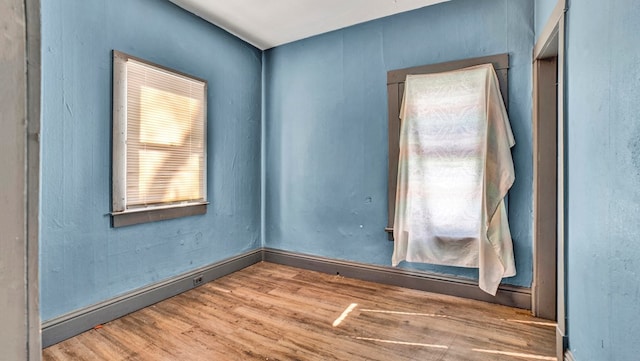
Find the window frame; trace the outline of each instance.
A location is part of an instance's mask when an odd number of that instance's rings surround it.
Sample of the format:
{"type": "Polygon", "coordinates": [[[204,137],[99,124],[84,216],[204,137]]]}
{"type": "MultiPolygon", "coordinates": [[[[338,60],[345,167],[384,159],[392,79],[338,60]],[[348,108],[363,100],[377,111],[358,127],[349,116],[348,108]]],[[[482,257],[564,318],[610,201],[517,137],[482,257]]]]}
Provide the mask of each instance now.
{"type": "Polygon", "coordinates": [[[112,169],[112,208],[111,215],[113,228],[195,215],[205,214],[208,202],[207,187],[207,134],[208,124],[207,105],[208,81],[202,79],[113,49],[112,70],[112,169]],[[127,78],[127,69],[126,64],[128,60],[133,60],[139,63],[168,72],[176,76],[199,82],[204,83],[203,126],[203,173],[202,200],[188,201],[177,203],[169,203],[130,208],[126,203],[127,185],[127,104],[128,99],[127,78]]]}
{"type": "Polygon", "coordinates": [[[491,63],[495,69],[501,93],[506,108],[508,111],[508,83],[509,53],[504,53],[482,57],[471,58],[447,62],[387,71],[388,119],[388,219],[385,231],[388,235],[388,240],[393,242],[393,228],[395,213],[395,208],[399,154],[399,138],[401,121],[399,117],[402,100],[404,93],[404,85],[407,74],[429,74],[456,70],[477,65],[491,63]]]}

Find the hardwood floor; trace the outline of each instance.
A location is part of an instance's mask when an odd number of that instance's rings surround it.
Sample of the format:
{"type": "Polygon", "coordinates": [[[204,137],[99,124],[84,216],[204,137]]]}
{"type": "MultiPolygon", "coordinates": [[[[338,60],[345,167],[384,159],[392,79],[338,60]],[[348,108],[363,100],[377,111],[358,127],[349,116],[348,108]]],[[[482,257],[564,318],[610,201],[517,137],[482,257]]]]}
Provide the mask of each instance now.
{"type": "Polygon", "coordinates": [[[43,350],[43,360],[343,360],[465,360],[555,360],[555,324],[531,317],[528,311],[475,301],[356,280],[263,262],[103,325],[43,350]]]}

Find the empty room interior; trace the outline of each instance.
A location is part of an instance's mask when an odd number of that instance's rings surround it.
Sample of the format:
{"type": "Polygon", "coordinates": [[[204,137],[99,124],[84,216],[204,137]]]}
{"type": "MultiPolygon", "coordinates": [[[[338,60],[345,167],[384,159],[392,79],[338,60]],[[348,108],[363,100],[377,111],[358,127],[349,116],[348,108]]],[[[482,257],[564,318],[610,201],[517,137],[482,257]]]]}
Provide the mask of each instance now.
{"type": "Polygon", "coordinates": [[[233,1],[226,4],[196,0],[0,0],[2,79],[2,199],[0,271],[1,360],[520,360],[621,361],[638,359],[640,342],[640,1],[520,0],[233,1]]]}

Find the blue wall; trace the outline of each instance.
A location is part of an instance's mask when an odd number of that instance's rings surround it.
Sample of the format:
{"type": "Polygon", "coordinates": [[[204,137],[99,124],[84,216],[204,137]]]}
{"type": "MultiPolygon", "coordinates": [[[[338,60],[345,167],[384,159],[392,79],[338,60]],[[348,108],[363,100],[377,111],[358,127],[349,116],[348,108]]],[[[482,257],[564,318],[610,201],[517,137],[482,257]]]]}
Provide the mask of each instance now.
{"type": "MultiPolygon", "coordinates": [[[[41,309],[43,321],[260,246],[260,143],[261,55],[258,50],[165,1],[141,0],[45,1],[42,5],[43,108],[40,233],[41,309]],[[110,228],[111,52],[114,48],[209,80],[209,209],[206,215],[115,229],[110,228]]],[[[516,248],[518,276],[507,282],[527,286],[531,283],[531,47],[555,5],[556,0],[458,0],[367,23],[275,48],[265,53],[266,198],[265,246],[374,264],[388,265],[393,247],[382,230],[386,222],[386,70],[504,52],[511,54],[510,85],[510,116],[517,143],[513,151],[517,178],[510,200],[510,220],[516,248]]],[[[635,0],[571,2],[567,24],[567,172],[568,321],[569,345],[578,360],[633,360],[639,353],[640,316],[636,310],[640,301],[640,248],[637,244],[640,214],[640,54],[638,44],[640,3],[635,0]]],[[[474,271],[443,267],[420,267],[432,271],[474,277],[474,271]]]]}
{"type": "Polygon", "coordinates": [[[578,361],[619,360],[637,360],[640,353],[640,312],[640,244],[640,85],[640,3],[636,0],[618,0],[614,1],[572,1],[567,20],[567,50],[568,212],[568,322],[569,346],[578,361]]]}
{"type": "MultiPolygon", "coordinates": [[[[508,52],[510,56],[509,87],[509,111],[516,142],[513,154],[516,167],[516,182],[510,194],[509,216],[514,242],[518,275],[506,282],[530,287],[532,276],[532,194],[531,65],[534,5],[532,0],[457,0],[339,30],[272,49],[265,53],[266,89],[266,230],[265,246],[327,257],[389,266],[393,246],[384,233],[387,215],[387,119],[386,72],[393,69],[508,52]]],[[[414,267],[472,278],[478,277],[475,270],[458,268],[410,265],[414,267]]]]}
{"type": "Polygon", "coordinates": [[[40,241],[41,283],[41,313],[43,322],[68,312],[260,246],[260,133],[261,111],[261,52],[223,31],[165,1],[143,0],[42,1],[42,50],[43,72],[41,231],[40,241]],[[114,229],[110,228],[110,212],[111,54],[113,48],[208,80],[208,140],[208,191],[210,204],[206,215],[114,229]]]}
{"type": "Polygon", "coordinates": [[[538,40],[541,33],[550,17],[555,7],[559,0],[534,0],[535,6],[535,27],[536,41],[538,40]]]}

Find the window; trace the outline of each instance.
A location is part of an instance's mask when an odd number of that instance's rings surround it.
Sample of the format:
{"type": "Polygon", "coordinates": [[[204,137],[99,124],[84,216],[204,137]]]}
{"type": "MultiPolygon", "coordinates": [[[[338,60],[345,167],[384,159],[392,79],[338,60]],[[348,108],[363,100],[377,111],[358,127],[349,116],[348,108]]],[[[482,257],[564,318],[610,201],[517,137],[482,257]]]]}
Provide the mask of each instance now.
{"type": "Polygon", "coordinates": [[[498,77],[501,93],[506,107],[508,108],[508,86],[507,75],[509,60],[508,53],[497,55],[468,59],[401,69],[387,71],[388,117],[388,221],[385,231],[389,234],[389,240],[393,240],[393,226],[395,214],[395,207],[397,180],[399,150],[400,116],[400,108],[404,92],[404,82],[408,74],[424,74],[442,72],[488,63],[492,63],[498,77]]]}
{"type": "Polygon", "coordinates": [[[114,227],[205,213],[207,204],[206,185],[206,81],[199,79],[141,60],[114,50],[113,55],[113,143],[112,218],[114,227]]]}

